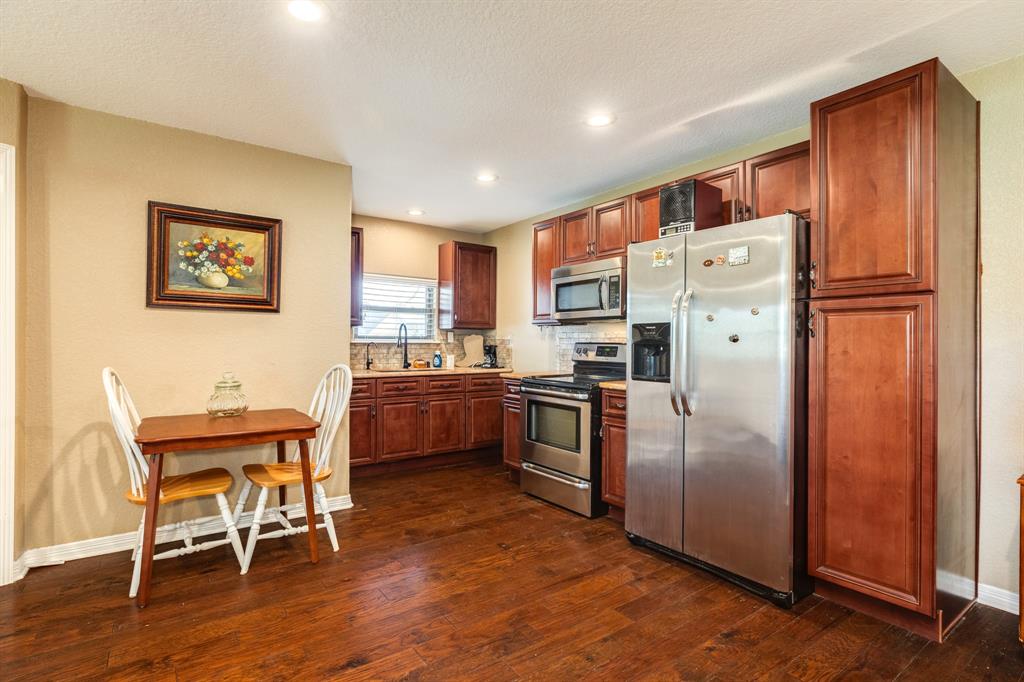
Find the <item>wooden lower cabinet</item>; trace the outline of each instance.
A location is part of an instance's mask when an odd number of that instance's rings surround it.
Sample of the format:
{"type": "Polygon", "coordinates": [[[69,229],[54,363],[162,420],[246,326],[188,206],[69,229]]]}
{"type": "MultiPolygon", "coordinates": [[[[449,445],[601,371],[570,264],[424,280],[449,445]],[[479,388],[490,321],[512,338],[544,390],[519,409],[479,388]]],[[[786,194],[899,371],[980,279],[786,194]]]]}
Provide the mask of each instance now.
{"type": "Polygon", "coordinates": [[[604,417],[602,421],[602,500],[610,504],[625,509],[627,438],[627,429],[625,420],[616,418],[604,417]]]}
{"type": "Polygon", "coordinates": [[[521,469],[522,424],[521,419],[521,405],[518,397],[511,399],[506,398],[503,402],[503,461],[506,466],[515,469],[521,469]]]}
{"type": "Polygon", "coordinates": [[[421,455],[423,451],[423,416],[422,401],[420,397],[381,399],[377,401],[377,449],[378,461],[401,459],[421,455]]]}
{"type": "Polygon", "coordinates": [[[428,455],[455,451],[464,449],[466,432],[465,423],[465,398],[461,395],[438,397],[428,397],[423,400],[424,422],[424,441],[423,454],[428,455]]]}
{"type": "MultiPolygon", "coordinates": [[[[498,445],[503,439],[502,389],[509,385],[496,374],[462,375],[439,373],[425,377],[401,377],[359,378],[354,381],[353,394],[357,385],[359,398],[351,401],[348,415],[350,466],[356,467],[399,460],[450,453],[498,445]]],[[[518,392],[518,381],[514,381],[514,390],[518,392]]]]}
{"type": "Polygon", "coordinates": [[[350,403],[348,416],[350,445],[349,452],[349,466],[359,466],[373,463],[375,459],[376,445],[376,402],[371,400],[350,403]]]}
{"type": "Polygon", "coordinates": [[[502,440],[503,432],[503,423],[502,406],[504,397],[502,393],[493,393],[489,394],[466,394],[466,449],[472,449],[499,444],[502,440]]]}
{"type": "Polygon", "coordinates": [[[814,335],[810,344],[808,503],[810,514],[808,565],[812,576],[924,614],[932,614],[935,572],[934,535],[935,492],[932,295],[824,300],[811,305],[814,335]]]}

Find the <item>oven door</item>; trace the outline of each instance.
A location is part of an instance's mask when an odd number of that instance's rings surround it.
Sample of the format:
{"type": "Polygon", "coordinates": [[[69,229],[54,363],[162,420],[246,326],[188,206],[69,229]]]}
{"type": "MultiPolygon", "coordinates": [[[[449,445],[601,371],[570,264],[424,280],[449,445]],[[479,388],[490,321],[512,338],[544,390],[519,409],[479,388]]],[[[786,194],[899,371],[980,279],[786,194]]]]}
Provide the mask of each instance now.
{"type": "Polygon", "coordinates": [[[557,276],[552,279],[551,294],[552,317],[559,320],[614,318],[623,316],[621,287],[624,272],[620,269],[612,269],[557,276]]]}
{"type": "Polygon", "coordinates": [[[543,390],[530,387],[520,387],[521,411],[523,428],[522,459],[533,463],[587,480],[591,480],[591,421],[592,407],[589,400],[579,400],[544,394],[543,390]]]}

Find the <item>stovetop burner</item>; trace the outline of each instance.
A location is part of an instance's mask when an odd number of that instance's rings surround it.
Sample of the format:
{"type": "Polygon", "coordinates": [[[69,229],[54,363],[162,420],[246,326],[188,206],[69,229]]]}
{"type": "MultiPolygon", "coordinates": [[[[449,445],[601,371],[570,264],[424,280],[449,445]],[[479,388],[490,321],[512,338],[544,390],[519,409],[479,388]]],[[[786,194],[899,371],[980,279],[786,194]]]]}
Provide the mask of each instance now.
{"type": "Polygon", "coordinates": [[[626,366],[625,357],[625,344],[608,343],[604,344],[584,343],[576,343],[573,352],[573,373],[553,376],[527,377],[522,380],[522,385],[550,389],[591,393],[595,392],[601,382],[625,379],[626,366]]]}

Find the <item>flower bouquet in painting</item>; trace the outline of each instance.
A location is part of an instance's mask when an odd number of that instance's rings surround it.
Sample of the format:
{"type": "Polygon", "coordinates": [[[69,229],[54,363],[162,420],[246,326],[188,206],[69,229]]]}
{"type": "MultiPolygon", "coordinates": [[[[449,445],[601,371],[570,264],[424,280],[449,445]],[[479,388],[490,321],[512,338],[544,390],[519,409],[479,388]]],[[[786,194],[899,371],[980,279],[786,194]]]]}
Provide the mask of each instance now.
{"type": "Polygon", "coordinates": [[[163,306],[258,310],[278,312],[280,271],[281,220],[275,219],[150,202],[150,229],[147,286],[147,305],[154,307],[163,306]]]}
{"type": "Polygon", "coordinates": [[[244,254],[245,244],[225,234],[216,239],[205,232],[194,241],[187,239],[178,242],[179,269],[187,271],[199,284],[212,289],[222,289],[234,281],[240,283],[253,273],[255,259],[251,256],[244,254]]]}

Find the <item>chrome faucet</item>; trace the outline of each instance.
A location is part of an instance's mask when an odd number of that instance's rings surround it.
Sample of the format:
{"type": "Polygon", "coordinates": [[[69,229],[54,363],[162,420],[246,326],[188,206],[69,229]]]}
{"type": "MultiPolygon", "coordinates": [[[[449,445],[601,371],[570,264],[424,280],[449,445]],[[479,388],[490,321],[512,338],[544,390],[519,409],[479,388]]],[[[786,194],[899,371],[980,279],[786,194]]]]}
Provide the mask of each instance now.
{"type": "Polygon", "coordinates": [[[373,361],[370,355],[370,347],[372,346],[376,347],[374,342],[370,342],[366,344],[366,352],[365,369],[369,371],[372,367],[373,361]]]}
{"type": "Polygon", "coordinates": [[[402,323],[399,328],[398,333],[398,337],[396,347],[401,347],[403,350],[403,361],[402,365],[403,369],[408,369],[411,365],[408,358],[408,330],[406,324],[402,323]],[[404,332],[404,342],[403,339],[403,330],[404,332]]]}

